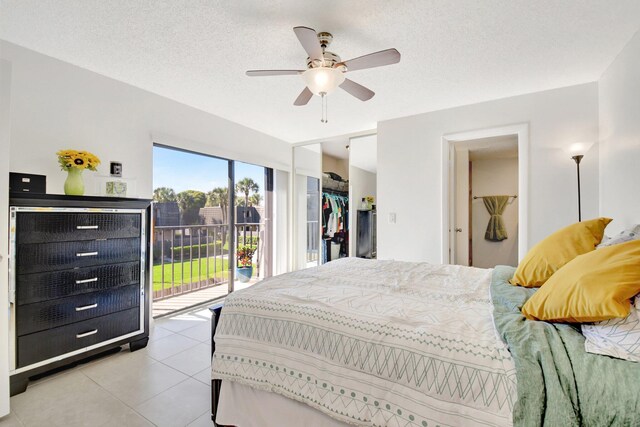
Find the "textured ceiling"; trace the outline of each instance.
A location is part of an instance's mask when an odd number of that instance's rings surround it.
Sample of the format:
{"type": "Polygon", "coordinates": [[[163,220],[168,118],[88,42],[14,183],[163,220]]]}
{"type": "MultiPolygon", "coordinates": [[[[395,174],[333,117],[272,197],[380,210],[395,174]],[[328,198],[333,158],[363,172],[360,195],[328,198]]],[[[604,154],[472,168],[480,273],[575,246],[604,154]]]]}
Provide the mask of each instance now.
{"type": "Polygon", "coordinates": [[[616,55],[638,29],[640,6],[639,0],[408,0],[314,1],[310,0],[236,1],[190,0],[137,1],[119,0],[2,0],[0,7],[0,38],[162,95],[291,142],[317,139],[375,128],[377,121],[450,107],[597,80],[616,55]],[[349,77],[377,92],[375,98],[364,103],[339,90],[328,98],[329,124],[320,124],[321,103],[316,96],[305,108],[291,105],[304,86],[299,76],[250,78],[243,75],[246,69],[303,68],[306,56],[291,28],[298,24],[333,33],[335,39],[330,49],[346,59],[395,46],[403,54],[400,64],[350,73],[349,77]]]}

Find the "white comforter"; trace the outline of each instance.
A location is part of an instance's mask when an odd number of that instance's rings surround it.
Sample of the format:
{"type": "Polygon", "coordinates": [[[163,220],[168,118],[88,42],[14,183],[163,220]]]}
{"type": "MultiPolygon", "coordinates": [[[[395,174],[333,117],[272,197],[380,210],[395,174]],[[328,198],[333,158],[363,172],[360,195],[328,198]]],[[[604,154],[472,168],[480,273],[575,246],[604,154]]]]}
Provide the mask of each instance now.
{"type": "Polygon", "coordinates": [[[512,407],[516,397],[515,367],[507,348],[494,332],[489,291],[492,270],[455,266],[348,258],[317,267],[274,277],[227,297],[215,337],[216,349],[212,364],[213,378],[235,381],[260,389],[271,391],[305,403],[343,422],[365,426],[469,426],[474,425],[507,426],[512,424],[512,407]]]}

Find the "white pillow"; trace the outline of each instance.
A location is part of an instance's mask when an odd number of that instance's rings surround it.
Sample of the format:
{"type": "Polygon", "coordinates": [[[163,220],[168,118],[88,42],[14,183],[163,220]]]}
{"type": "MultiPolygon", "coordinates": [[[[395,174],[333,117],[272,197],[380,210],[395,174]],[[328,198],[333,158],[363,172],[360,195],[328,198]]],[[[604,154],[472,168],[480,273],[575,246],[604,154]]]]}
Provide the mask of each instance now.
{"type": "Polygon", "coordinates": [[[632,304],[629,316],[625,318],[617,318],[591,324],[581,324],[582,332],[585,337],[585,350],[590,353],[601,354],[636,362],[640,362],[640,295],[635,297],[635,304],[632,304]]]}
{"type": "Polygon", "coordinates": [[[610,246],[617,244],[640,239],[640,224],[637,224],[623,231],[617,235],[611,238],[604,236],[602,242],[595,248],[600,248],[610,246]]]}

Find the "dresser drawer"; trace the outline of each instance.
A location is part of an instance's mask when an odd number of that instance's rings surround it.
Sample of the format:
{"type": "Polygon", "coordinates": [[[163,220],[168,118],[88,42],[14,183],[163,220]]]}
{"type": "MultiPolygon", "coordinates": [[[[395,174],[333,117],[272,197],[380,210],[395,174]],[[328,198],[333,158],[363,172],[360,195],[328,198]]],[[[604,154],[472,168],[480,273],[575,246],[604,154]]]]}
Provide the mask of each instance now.
{"type": "Polygon", "coordinates": [[[101,213],[79,212],[22,212],[17,215],[17,243],[20,244],[102,239],[111,238],[120,238],[139,237],[141,233],[141,215],[133,213],[101,213]]]}
{"type": "Polygon", "coordinates": [[[139,307],[140,297],[140,288],[137,284],[119,288],[42,302],[17,307],[16,329],[17,335],[20,336],[85,320],[132,308],[139,307]]]}
{"type": "Polygon", "coordinates": [[[128,333],[136,331],[140,328],[140,310],[136,308],[107,315],[36,333],[18,337],[17,342],[17,364],[18,368],[26,366],[44,360],[121,336],[128,333]]]}
{"type": "Polygon", "coordinates": [[[88,267],[75,269],[41,273],[16,275],[16,300],[18,305],[30,304],[42,301],[110,289],[116,287],[136,284],[140,284],[140,261],[88,267]]]}
{"type": "Polygon", "coordinates": [[[26,274],[83,267],[132,261],[140,259],[140,238],[131,238],[127,239],[116,239],[83,241],[31,244],[18,244],[16,258],[17,274],[26,274]]]}

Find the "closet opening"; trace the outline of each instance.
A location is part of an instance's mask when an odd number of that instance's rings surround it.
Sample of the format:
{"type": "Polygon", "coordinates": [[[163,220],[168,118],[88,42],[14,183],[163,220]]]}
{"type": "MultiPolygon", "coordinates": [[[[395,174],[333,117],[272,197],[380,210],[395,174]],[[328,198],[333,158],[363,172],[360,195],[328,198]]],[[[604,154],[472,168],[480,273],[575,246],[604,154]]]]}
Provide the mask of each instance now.
{"type": "Polygon", "coordinates": [[[372,134],[363,136],[338,138],[322,143],[322,232],[322,263],[345,257],[377,258],[376,239],[377,219],[376,210],[377,160],[377,135],[372,134]]]}
{"type": "Polygon", "coordinates": [[[294,173],[291,185],[294,200],[292,204],[292,260],[293,270],[308,268],[347,257],[376,258],[376,227],[377,138],[375,134],[353,136],[343,136],[320,142],[298,144],[293,147],[292,160],[294,173]]]}
{"type": "Polygon", "coordinates": [[[352,208],[349,198],[349,144],[347,139],[346,141],[330,141],[322,143],[322,159],[321,218],[322,222],[321,237],[321,263],[325,263],[350,256],[349,237],[350,221],[351,217],[350,213],[352,208]]]}

